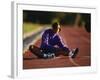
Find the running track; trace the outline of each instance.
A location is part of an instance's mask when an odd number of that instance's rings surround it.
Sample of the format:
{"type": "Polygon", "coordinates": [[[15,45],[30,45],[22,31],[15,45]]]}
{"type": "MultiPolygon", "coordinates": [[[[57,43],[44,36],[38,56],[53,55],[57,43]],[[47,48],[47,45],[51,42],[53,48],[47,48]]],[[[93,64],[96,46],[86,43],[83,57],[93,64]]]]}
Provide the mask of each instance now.
{"type": "MultiPolygon", "coordinates": [[[[43,68],[47,68],[62,67],[73,67],[86,66],[90,66],[91,64],[91,48],[90,50],[91,46],[91,40],[89,39],[91,39],[90,35],[91,37],[90,33],[86,32],[84,28],[75,28],[63,27],[60,33],[60,34],[62,37],[64,41],[68,46],[68,47],[72,49],[78,47],[79,49],[79,53],[75,59],[72,59],[66,56],[62,56],[62,55],[56,58],[50,59],[38,59],[37,56],[36,56],[29,51],[26,51],[23,55],[23,69],[30,69],[43,68]]],[[[37,46],[39,46],[41,42],[41,39],[39,40],[34,44],[37,46]]]]}

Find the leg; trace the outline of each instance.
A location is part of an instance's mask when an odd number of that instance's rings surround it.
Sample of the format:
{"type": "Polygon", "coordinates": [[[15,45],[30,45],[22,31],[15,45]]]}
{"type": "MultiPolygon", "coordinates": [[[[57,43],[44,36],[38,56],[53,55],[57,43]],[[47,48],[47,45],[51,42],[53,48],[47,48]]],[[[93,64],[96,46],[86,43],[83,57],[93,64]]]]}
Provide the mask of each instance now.
{"type": "Polygon", "coordinates": [[[38,57],[41,58],[44,56],[41,54],[41,52],[40,48],[36,47],[38,46],[31,45],[30,44],[29,49],[30,51],[38,57]]]}
{"type": "Polygon", "coordinates": [[[62,48],[64,49],[60,48],[53,47],[51,48],[46,48],[42,49],[44,53],[47,53],[45,54],[52,53],[50,54],[54,53],[56,57],[57,56],[61,55],[68,56],[68,53],[71,51],[67,48],[62,48]]]}
{"type": "Polygon", "coordinates": [[[56,55],[57,56],[61,55],[68,56],[70,51],[69,48],[61,49],[63,48],[56,48],[55,56],[56,55]]]}

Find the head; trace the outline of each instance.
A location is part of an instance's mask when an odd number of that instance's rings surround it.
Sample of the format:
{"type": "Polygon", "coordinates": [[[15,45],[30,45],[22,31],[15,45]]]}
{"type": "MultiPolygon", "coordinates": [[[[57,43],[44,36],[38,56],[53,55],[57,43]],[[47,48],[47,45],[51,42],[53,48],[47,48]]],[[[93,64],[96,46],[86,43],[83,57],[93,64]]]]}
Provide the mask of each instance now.
{"type": "Polygon", "coordinates": [[[56,22],[52,24],[52,29],[54,33],[57,33],[61,31],[61,27],[60,27],[59,23],[56,23],[56,22]]]}

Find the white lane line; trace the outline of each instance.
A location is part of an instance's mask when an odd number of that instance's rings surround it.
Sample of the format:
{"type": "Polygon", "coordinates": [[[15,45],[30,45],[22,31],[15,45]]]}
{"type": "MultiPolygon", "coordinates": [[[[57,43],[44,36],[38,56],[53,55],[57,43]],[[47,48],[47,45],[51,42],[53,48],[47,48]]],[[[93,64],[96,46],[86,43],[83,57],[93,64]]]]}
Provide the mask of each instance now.
{"type": "Polygon", "coordinates": [[[75,62],[70,56],[69,58],[70,62],[76,66],[81,66],[75,62]]]}
{"type": "MultiPolygon", "coordinates": [[[[73,65],[74,64],[76,66],[81,66],[75,62],[70,56],[69,59],[73,65]]],[[[90,56],[83,56],[81,57],[76,57],[79,58],[90,58],[90,56]]]]}
{"type": "Polygon", "coordinates": [[[92,58],[89,56],[79,56],[81,57],[76,57],[79,58],[92,58]]]}
{"type": "MultiPolygon", "coordinates": [[[[71,57],[68,57],[70,62],[76,66],[81,66],[75,62],[71,57]]],[[[62,60],[62,57],[56,57],[52,59],[57,59],[61,58],[62,60]]]]}

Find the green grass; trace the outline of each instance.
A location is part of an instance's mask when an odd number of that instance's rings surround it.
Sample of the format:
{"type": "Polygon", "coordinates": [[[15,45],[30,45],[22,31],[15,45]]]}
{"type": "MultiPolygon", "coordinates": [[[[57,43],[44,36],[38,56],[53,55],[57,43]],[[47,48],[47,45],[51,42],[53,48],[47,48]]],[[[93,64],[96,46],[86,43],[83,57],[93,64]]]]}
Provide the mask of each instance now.
{"type": "Polygon", "coordinates": [[[23,23],[23,34],[28,33],[34,31],[35,31],[39,28],[40,28],[41,25],[37,24],[29,23],[23,23]]]}

